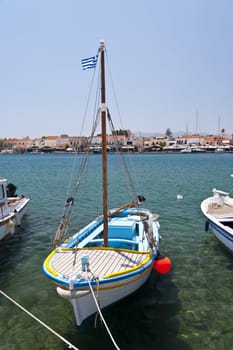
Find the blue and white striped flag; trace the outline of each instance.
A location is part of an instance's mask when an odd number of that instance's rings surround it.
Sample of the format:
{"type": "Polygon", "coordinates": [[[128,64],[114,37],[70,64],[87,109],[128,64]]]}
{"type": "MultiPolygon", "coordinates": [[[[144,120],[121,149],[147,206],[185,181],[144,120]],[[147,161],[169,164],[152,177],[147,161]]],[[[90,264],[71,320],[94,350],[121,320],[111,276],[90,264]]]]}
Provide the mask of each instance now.
{"type": "Polygon", "coordinates": [[[81,61],[82,66],[83,70],[94,68],[96,67],[98,55],[95,56],[83,59],[81,61]]]}

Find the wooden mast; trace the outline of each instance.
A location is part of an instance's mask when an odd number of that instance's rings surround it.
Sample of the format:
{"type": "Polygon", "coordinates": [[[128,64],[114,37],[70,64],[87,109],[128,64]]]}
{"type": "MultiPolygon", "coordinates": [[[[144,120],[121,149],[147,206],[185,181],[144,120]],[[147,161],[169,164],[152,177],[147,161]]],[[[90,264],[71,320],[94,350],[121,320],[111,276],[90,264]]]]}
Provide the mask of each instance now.
{"type": "Polygon", "coordinates": [[[105,46],[103,40],[102,42],[101,40],[99,49],[101,57],[101,113],[102,135],[102,173],[103,195],[103,205],[104,227],[104,246],[107,247],[108,245],[108,203],[107,180],[107,151],[106,128],[106,106],[105,83],[105,58],[104,54],[105,46]]]}

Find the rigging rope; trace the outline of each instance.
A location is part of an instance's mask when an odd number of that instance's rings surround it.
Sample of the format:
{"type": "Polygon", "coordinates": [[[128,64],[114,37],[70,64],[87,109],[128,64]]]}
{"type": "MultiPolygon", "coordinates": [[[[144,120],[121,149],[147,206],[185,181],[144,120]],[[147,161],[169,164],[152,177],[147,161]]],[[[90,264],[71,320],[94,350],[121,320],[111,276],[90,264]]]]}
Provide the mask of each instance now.
{"type": "MultiPolygon", "coordinates": [[[[84,125],[87,117],[87,113],[88,107],[90,103],[91,93],[93,89],[95,77],[96,69],[93,70],[93,72],[90,87],[88,96],[85,108],[84,113],[82,120],[81,129],[79,134],[81,138],[83,135],[84,125]]],[[[66,198],[70,197],[69,196],[69,192],[71,188],[72,180],[74,177],[75,164],[75,160],[78,158],[76,156],[75,159],[73,163],[73,168],[70,176],[69,185],[68,185],[66,198]]]]}
{"type": "Polygon", "coordinates": [[[108,108],[107,110],[107,116],[112,134],[115,140],[116,150],[117,148],[117,154],[119,155],[121,163],[122,168],[126,175],[126,179],[129,191],[130,192],[133,199],[137,198],[136,197],[136,192],[135,192],[132,180],[125,158],[122,154],[119,149],[119,142],[117,136],[116,130],[114,126],[113,122],[111,118],[111,115],[108,108]]]}
{"type": "MultiPolygon", "coordinates": [[[[123,131],[124,129],[123,123],[122,121],[122,117],[121,115],[119,106],[117,98],[116,91],[114,85],[112,76],[109,62],[108,57],[107,50],[105,50],[106,52],[106,56],[108,69],[111,83],[113,94],[115,101],[116,106],[119,118],[120,124],[123,131]]],[[[136,172],[134,171],[131,172],[134,174],[134,180],[136,184],[136,188],[140,191],[138,179],[136,176],[136,172]]],[[[130,157],[130,152],[128,152],[129,156],[130,163],[131,168],[134,169],[132,162],[132,157],[130,157]]],[[[130,179],[132,180],[131,176],[130,179]]],[[[127,166],[126,168],[128,168],[127,166]]]]}
{"type": "Polygon", "coordinates": [[[93,126],[90,138],[88,142],[86,154],[83,157],[80,167],[78,178],[75,184],[71,193],[71,197],[67,198],[63,211],[63,214],[57,230],[53,241],[54,247],[55,247],[62,241],[63,241],[67,234],[68,228],[70,223],[70,219],[72,211],[72,207],[74,203],[74,199],[76,198],[78,189],[80,185],[82,176],[87,165],[89,152],[90,151],[90,147],[97,127],[100,114],[100,109],[98,109],[95,119],[93,123],[93,126]]]}
{"type": "MultiPolygon", "coordinates": [[[[103,323],[104,323],[104,325],[109,335],[111,340],[112,340],[112,342],[117,350],[121,350],[120,349],[116,343],[110,331],[110,329],[109,329],[105,320],[102,313],[97,300],[93,289],[90,282],[90,280],[87,276],[87,279],[89,286],[90,289],[95,303],[99,314],[103,323]]],[[[87,266],[85,268],[87,273],[87,266]]]]}
{"type": "Polygon", "coordinates": [[[0,289],[0,294],[10,301],[19,308],[35,320],[52,333],[65,343],[67,346],[68,344],[69,349],[79,350],[78,348],[68,341],[58,333],[35,316],[14,300],[1,290],[0,289]]]}
{"type": "MultiPolygon", "coordinates": [[[[86,168],[91,145],[100,120],[101,113],[100,112],[100,108],[96,108],[99,104],[100,93],[100,89],[97,88],[94,105],[94,109],[92,130],[91,135],[88,139],[87,147],[85,155],[83,157],[79,170],[76,183],[72,186],[71,181],[74,176],[74,165],[71,175],[67,192],[67,197],[64,207],[60,222],[53,241],[54,247],[56,246],[67,237],[68,227],[69,227],[73,204],[76,198],[78,189],[80,185],[81,179],[83,173],[86,168]],[[72,199],[72,201],[68,202],[68,199],[72,199]]],[[[120,157],[120,164],[125,174],[126,184],[131,195],[133,201],[137,196],[134,185],[132,179],[132,175],[134,175],[134,181],[136,184],[137,189],[139,189],[138,182],[135,171],[130,172],[125,158],[121,153],[119,147],[119,142],[117,138],[117,133],[112,121],[111,116],[107,108],[107,118],[109,122],[111,132],[114,137],[115,141],[116,147],[117,152],[120,157]]],[[[91,85],[87,101],[84,115],[81,130],[81,136],[84,128],[84,123],[86,119],[87,113],[88,108],[90,104],[90,99],[94,84],[96,69],[94,71],[91,82],[91,85]]],[[[108,60],[107,51],[106,53],[107,63],[114,97],[117,108],[118,114],[120,119],[120,123],[122,126],[122,121],[114,87],[112,77],[108,60]]],[[[132,170],[133,169],[131,156],[129,158],[132,170]]],[[[100,68],[99,70],[97,82],[100,78],[100,68]]]]}
{"type": "MultiPolygon", "coordinates": [[[[60,242],[64,240],[67,235],[68,228],[70,223],[70,219],[72,211],[72,207],[80,184],[80,180],[86,166],[91,143],[98,124],[98,118],[99,110],[96,115],[96,113],[98,102],[98,91],[97,91],[95,99],[94,107],[93,122],[91,137],[89,138],[87,147],[87,151],[82,160],[79,170],[79,175],[76,177],[78,178],[72,189],[72,180],[75,174],[75,165],[77,158],[77,154],[74,159],[73,166],[70,176],[69,183],[67,189],[66,199],[59,225],[54,237],[53,242],[55,248],[60,242]],[[70,203],[67,202],[70,197],[74,200],[70,203]]],[[[82,138],[84,126],[87,115],[88,106],[90,105],[90,101],[91,95],[93,89],[95,78],[96,69],[94,69],[91,81],[91,85],[89,90],[89,94],[87,100],[81,127],[80,135],[82,138]]],[[[99,74],[100,76],[100,69],[99,74]]]]}
{"type": "Polygon", "coordinates": [[[116,105],[119,117],[120,123],[123,130],[123,125],[121,116],[119,106],[117,99],[117,98],[114,86],[111,72],[110,67],[109,61],[108,59],[107,50],[105,50],[106,52],[107,63],[110,79],[112,87],[113,93],[115,100],[116,105]]]}

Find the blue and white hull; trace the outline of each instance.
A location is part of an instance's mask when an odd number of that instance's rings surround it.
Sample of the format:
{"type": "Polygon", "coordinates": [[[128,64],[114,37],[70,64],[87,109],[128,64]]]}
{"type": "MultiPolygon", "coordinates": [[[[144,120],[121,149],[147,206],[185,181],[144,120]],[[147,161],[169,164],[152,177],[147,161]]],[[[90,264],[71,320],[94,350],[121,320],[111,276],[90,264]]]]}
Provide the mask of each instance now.
{"type": "Polygon", "coordinates": [[[226,226],[225,226],[218,222],[217,223],[213,221],[209,220],[209,224],[214,234],[219,241],[232,252],[233,252],[233,234],[232,229],[227,230],[226,226]]]}
{"type": "Polygon", "coordinates": [[[206,230],[209,226],[218,240],[228,249],[233,253],[233,198],[229,197],[228,193],[214,189],[213,190],[213,196],[206,199],[201,203],[201,209],[207,220],[206,230]]]}
{"type": "Polygon", "coordinates": [[[100,283],[99,287],[95,286],[93,289],[94,297],[89,287],[82,291],[78,291],[75,293],[69,290],[65,290],[61,287],[57,287],[57,293],[62,297],[69,300],[72,304],[76,322],[77,326],[79,326],[89,317],[94,314],[98,314],[97,306],[95,300],[98,302],[99,307],[101,310],[111,305],[133,293],[141,287],[148,279],[150,275],[152,267],[152,262],[146,270],[142,271],[135,275],[130,276],[120,277],[116,279],[112,282],[108,281],[108,282],[104,284],[100,283]]]}

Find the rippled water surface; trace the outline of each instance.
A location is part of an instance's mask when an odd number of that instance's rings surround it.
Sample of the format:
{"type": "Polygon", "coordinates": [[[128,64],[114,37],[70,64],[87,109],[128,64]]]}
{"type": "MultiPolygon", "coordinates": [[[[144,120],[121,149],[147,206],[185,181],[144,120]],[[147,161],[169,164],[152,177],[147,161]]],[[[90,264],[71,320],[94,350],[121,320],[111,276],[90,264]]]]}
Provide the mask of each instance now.
{"type": "MultiPolygon", "coordinates": [[[[162,235],[161,250],[172,259],[173,269],[168,275],[159,277],[154,272],[147,284],[135,294],[105,310],[103,314],[114,338],[120,349],[200,350],[209,349],[228,350],[233,348],[233,303],[232,298],[233,276],[233,256],[224,249],[211,233],[204,230],[205,221],[200,210],[200,202],[209,195],[214,187],[230,192],[233,187],[233,180],[230,176],[233,171],[233,154],[137,154],[126,160],[133,170],[142,194],[147,198],[146,206],[160,215],[161,235],[162,235]],[[182,194],[183,200],[177,200],[177,194],[182,194]]],[[[104,327],[99,322],[96,329],[91,320],[81,332],[76,329],[73,313],[69,303],[58,297],[54,287],[42,273],[42,263],[52,247],[51,242],[61,215],[73,162],[74,155],[0,155],[0,176],[5,176],[18,187],[16,192],[28,195],[31,199],[26,223],[5,244],[0,246],[0,272],[1,290],[7,294],[81,350],[106,349],[115,349],[104,327]]],[[[45,349],[51,350],[68,348],[64,343],[2,296],[0,296],[0,349],[9,350],[45,349]]],[[[101,212],[101,202],[97,197],[100,192],[99,185],[101,180],[98,168],[101,155],[93,155],[89,167],[91,182],[87,183],[87,189],[79,194],[76,205],[85,202],[79,210],[80,215],[74,214],[71,227],[74,231],[101,212]]],[[[109,174],[113,180],[108,184],[113,192],[110,196],[110,206],[119,205],[127,201],[123,185],[118,176],[119,170],[115,155],[109,155],[109,174]]],[[[78,155],[77,164],[81,161],[78,155]]]]}

